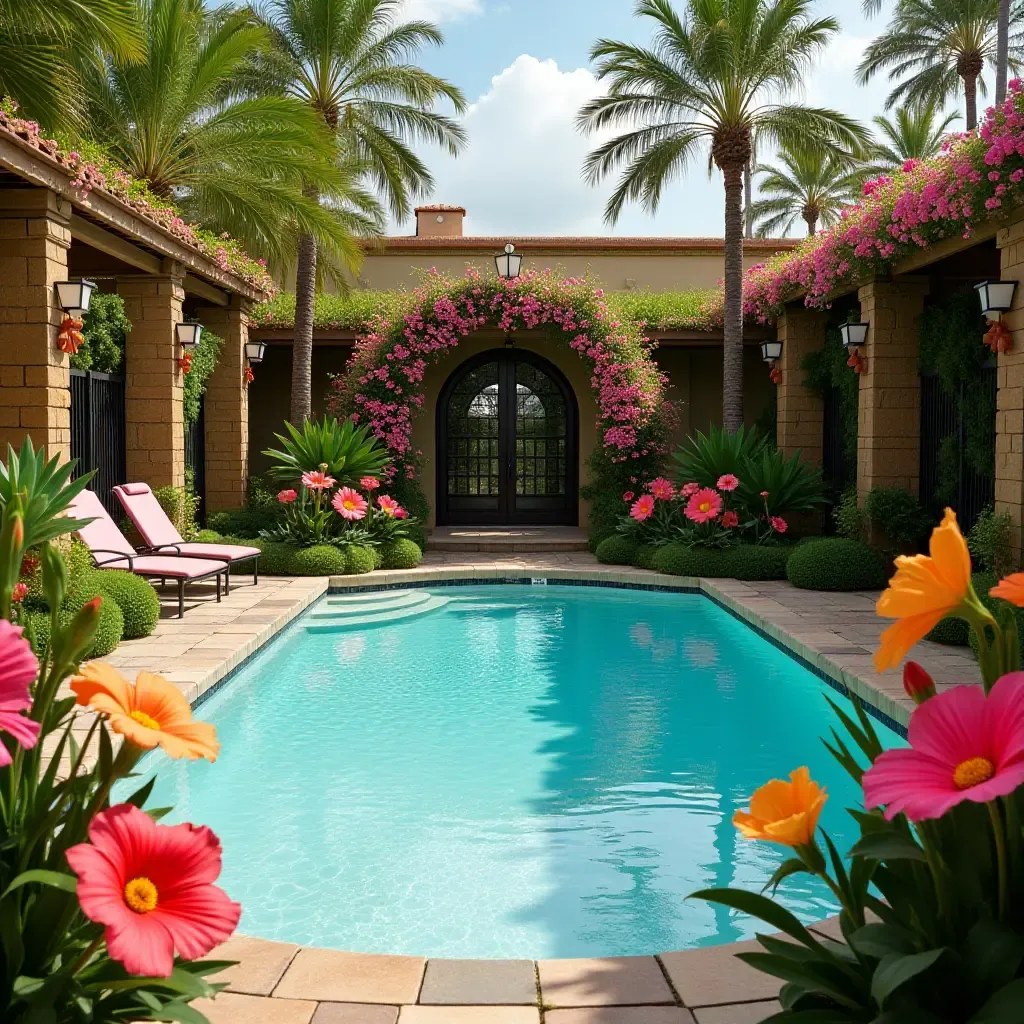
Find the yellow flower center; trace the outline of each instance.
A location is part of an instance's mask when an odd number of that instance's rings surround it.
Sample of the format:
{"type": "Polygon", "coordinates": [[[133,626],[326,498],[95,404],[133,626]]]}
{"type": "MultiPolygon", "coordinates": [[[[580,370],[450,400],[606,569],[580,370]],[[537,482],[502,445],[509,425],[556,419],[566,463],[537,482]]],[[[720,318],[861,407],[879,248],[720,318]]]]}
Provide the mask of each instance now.
{"type": "Polygon", "coordinates": [[[347,510],[352,510],[356,507],[354,500],[348,499],[343,502],[344,506],[347,510]]]}
{"type": "Polygon", "coordinates": [[[957,766],[954,772],[953,780],[956,787],[961,790],[972,788],[992,778],[995,773],[995,765],[988,759],[981,756],[964,761],[957,766]]]}
{"type": "Polygon", "coordinates": [[[130,713],[130,718],[146,728],[154,730],[160,730],[160,724],[153,718],[141,710],[136,710],[130,713]]]}
{"type": "Polygon", "coordinates": [[[708,512],[711,506],[709,502],[704,502],[699,505],[699,510],[704,513],[708,512]]]}
{"type": "Polygon", "coordinates": [[[131,880],[125,885],[124,898],[128,907],[137,914],[145,914],[155,910],[158,904],[158,890],[152,881],[145,877],[138,877],[131,880]]]}

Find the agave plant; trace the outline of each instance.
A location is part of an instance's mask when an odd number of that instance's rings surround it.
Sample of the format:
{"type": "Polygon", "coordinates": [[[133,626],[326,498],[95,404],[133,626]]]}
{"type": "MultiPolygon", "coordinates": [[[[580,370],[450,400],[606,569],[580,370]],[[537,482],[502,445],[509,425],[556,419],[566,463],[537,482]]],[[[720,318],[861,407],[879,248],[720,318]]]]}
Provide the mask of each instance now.
{"type": "Polygon", "coordinates": [[[779,450],[763,446],[758,456],[747,459],[740,480],[739,494],[742,501],[750,507],[758,507],[762,500],[767,513],[771,516],[814,511],[825,503],[821,471],[804,462],[798,452],[788,459],[779,450]]]}
{"type": "Polygon", "coordinates": [[[358,426],[350,419],[339,421],[331,416],[321,421],[304,421],[301,431],[290,423],[284,423],[289,436],[274,434],[284,450],[268,449],[262,453],[274,461],[269,473],[276,479],[282,481],[297,481],[304,473],[316,471],[325,466],[328,474],[342,484],[356,484],[360,478],[379,475],[389,463],[389,452],[372,433],[368,425],[358,426]]]}
{"type": "Polygon", "coordinates": [[[748,463],[759,458],[769,442],[754,430],[747,431],[742,425],[735,433],[712,425],[707,436],[699,431],[687,438],[683,445],[677,449],[673,456],[677,464],[676,471],[680,483],[696,482],[703,487],[715,487],[720,477],[727,474],[736,475],[742,482],[748,463]]]}

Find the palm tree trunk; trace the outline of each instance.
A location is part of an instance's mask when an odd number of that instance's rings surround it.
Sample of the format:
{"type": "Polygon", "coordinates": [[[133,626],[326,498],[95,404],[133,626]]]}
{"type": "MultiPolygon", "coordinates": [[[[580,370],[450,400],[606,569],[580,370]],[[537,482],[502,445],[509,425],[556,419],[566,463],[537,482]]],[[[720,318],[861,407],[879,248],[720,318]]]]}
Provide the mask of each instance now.
{"type": "Polygon", "coordinates": [[[817,215],[805,213],[803,216],[807,225],[808,231],[808,237],[812,237],[816,235],[817,215]]]}
{"type": "Polygon", "coordinates": [[[724,338],[723,343],[723,427],[730,432],[737,431],[743,422],[743,322],[742,299],[743,259],[743,164],[735,164],[724,169],[726,201],[725,206],[724,338]]]}
{"type": "Polygon", "coordinates": [[[746,238],[751,239],[753,238],[752,189],[753,163],[753,155],[747,164],[744,173],[744,234],[746,238]]]}
{"type": "Polygon", "coordinates": [[[299,239],[297,251],[295,329],[292,353],[292,368],[290,414],[290,421],[298,427],[311,416],[311,372],[315,287],[317,272],[317,244],[315,239],[303,234],[299,239]]]}
{"type": "Polygon", "coordinates": [[[997,57],[995,97],[996,106],[1001,105],[1005,100],[1007,88],[1008,68],[1008,47],[1010,0],[999,0],[997,31],[997,57]]]}
{"type": "Polygon", "coordinates": [[[963,76],[964,87],[966,99],[966,126],[968,131],[974,130],[977,126],[977,75],[970,74],[963,76]]]}

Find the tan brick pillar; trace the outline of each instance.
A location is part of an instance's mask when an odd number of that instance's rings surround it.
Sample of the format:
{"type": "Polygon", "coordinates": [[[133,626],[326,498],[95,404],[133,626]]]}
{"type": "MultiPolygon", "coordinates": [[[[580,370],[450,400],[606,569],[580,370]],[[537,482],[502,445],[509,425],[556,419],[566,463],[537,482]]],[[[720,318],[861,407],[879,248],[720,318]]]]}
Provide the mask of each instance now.
{"type": "MultiPolygon", "coordinates": [[[[196,316],[204,327],[222,338],[224,343],[216,368],[207,381],[205,397],[205,412],[206,508],[211,511],[241,507],[245,502],[248,471],[248,390],[244,379],[246,365],[245,344],[248,339],[248,303],[234,295],[229,307],[203,307],[196,316]]],[[[258,365],[253,372],[261,372],[258,365]]]]}
{"type": "Polygon", "coordinates": [[[68,280],[67,256],[70,245],[70,203],[47,189],[0,190],[0,453],[5,455],[8,442],[18,448],[28,433],[37,447],[45,445],[48,453],[70,456],[70,385],[68,356],[57,347],[56,338],[63,314],[57,299],[55,282],[68,280]]]}
{"type": "MultiPolygon", "coordinates": [[[[1024,285],[1019,285],[1015,293],[1013,309],[1002,317],[1013,333],[1014,343],[1012,351],[999,353],[997,357],[997,386],[995,492],[995,509],[998,515],[1008,511],[1013,525],[1014,547],[1020,563],[1024,517],[1024,285]]],[[[999,231],[997,238],[1001,259],[1001,279],[1024,282],[1024,218],[999,231]]]]}
{"type": "Polygon", "coordinates": [[[778,340],[783,343],[780,365],[782,380],[777,388],[777,439],[780,450],[789,457],[801,450],[803,460],[820,466],[822,458],[823,420],[824,411],[822,398],[803,384],[805,373],[801,364],[806,355],[823,348],[828,317],[825,311],[798,306],[786,307],[778,322],[778,340]]]}
{"type": "Polygon", "coordinates": [[[920,404],[918,323],[928,288],[927,281],[875,281],[859,289],[862,319],[870,325],[862,354],[867,366],[859,381],[859,410],[857,482],[859,499],[862,503],[868,492],[875,487],[900,487],[918,495],[920,466],[920,404]]]}
{"type": "Polygon", "coordinates": [[[184,449],[182,373],[178,365],[179,350],[175,326],[182,321],[183,285],[184,269],[173,260],[165,260],[162,274],[118,278],[118,292],[125,301],[126,314],[133,326],[126,343],[126,419],[127,475],[130,482],[143,481],[155,488],[169,485],[184,487],[184,449]]]}

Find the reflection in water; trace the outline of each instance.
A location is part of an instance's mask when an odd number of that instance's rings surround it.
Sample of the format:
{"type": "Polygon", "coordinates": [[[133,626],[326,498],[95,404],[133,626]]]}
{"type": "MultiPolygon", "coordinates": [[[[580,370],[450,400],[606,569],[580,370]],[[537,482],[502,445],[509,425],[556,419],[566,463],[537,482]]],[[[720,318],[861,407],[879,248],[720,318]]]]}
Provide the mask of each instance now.
{"type": "MultiPolygon", "coordinates": [[[[176,803],[176,817],[212,825],[225,845],[224,887],[245,906],[241,930],[270,938],[350,949],[443,956],[565,956],[634,954],[737,939],[752,934],[754,923],[685,896],[700,887],[735,884],[758,891],[783,857],[783,851],[738,839],[730,818],[762,781],[805,763],[832,794],[822,821],[845,850],[853,834],[843,809],[857,794],[818,740],[830,720],[818,680],[705,598],[588,588],[503,586],[440,591],[458,601],[504,606],[477,613],[441,614],[359,633],[310,635],[294,628],[201,710],[217,727],[224,751],[217,765],[162,763],[153,805],[176,803]]],[[[811,880],[794,877],[780,889],[789,908],[805,919],[820,919],[832,910],[829,894],[811,880]]]]}

